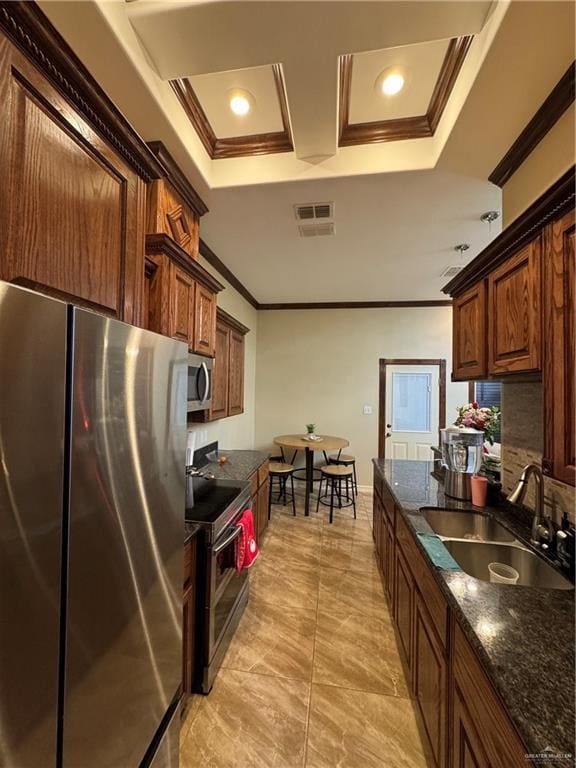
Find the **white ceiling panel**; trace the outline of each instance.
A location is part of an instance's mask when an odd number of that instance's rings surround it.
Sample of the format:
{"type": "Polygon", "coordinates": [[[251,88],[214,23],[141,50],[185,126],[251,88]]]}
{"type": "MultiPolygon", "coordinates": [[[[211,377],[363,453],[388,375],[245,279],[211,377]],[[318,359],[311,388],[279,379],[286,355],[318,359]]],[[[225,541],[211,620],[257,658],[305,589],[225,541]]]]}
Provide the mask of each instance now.
{"type": "Polygon", "coordinates": [[[425,115],[448,48],[449,40],[431,42],[353,55],[349,123],[359,123],[389,120],[397,118],[425,115]],[[375,85],[378,77],[384,70],[400,66],[408,75],[404,88],[397,95],[385,96],[375,85]]]}
{"type": "Polygon", "coordinates": [[[270,65],[239,70],[194,76],[189,78],[191,84],[210,123],[217,138],[225,138],[282,131],[283,127],[279,101],[274,79],[273,70],[270,65]],[[254,99],[253,107],[247,115],[239,116],[233,113],[229,105],[231,92],[238,89],[247,91],[254,99]]]}

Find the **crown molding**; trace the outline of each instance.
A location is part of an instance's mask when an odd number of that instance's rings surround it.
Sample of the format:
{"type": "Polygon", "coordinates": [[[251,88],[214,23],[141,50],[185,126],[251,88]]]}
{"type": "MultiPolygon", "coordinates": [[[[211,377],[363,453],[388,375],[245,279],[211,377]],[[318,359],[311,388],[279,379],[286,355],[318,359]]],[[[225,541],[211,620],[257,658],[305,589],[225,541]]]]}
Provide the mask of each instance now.
{"type": "Polygon", "coordinates": [[[444,110],[474,36],[465,36],[451,39],[425,115],[362,123],[349,124],[353,55],[345,55],[340,58],[340,80],[339,129],[339,146],[349,146],[429,137],[433,136],[444,110]]]}
{"type": "Polygon", "coordinates": [[[206,243],[200,237],[199,249],[199,253],[218,271],[220,275],[242,295],[255,309],[259,309],[259,303],[255,298],[241,282],[231,271],[218,257],[206,243]]]}
{"type": "Polygon", "coordinates": [[[69,46],[43,13],[35,2],[29,1],[0,2],[0,28],[21,51],[48,79],[51,83],[87,121],[102,138],[112,146],[144,181],[149,182],[162,176],[162,168],[146,144],[116,107],[69,46]]]}
{"type": "Polygon", "coordinates": [[[261,303],[257,306],[259,310],[306,310],[339,309],[392,308],[408,308],[452,306],[452,300],[413,300],[411,301],[361,301],[327,302],[280,303],[261,303]]]}
{"type": "Polygon", "coordinates": [[[576,167],[574,166],[564,174],[525,211],[519,216],[473,260],[469,263],[442,289],[444,293],[452,296],[459,295],[485,277],[493,270],[538,235],[545,226],[574,205],[575,195],[576,167]]]}
{"type": "Polygon", "coordinates": [[[216,314],[218,320],[224,323],[242,335],[245,335],[251,330],[235,318],[220,307],[217,307],[216,314]]]}
{"type": "Polygon", "coordinates": [[[145,251],[147,255],[162,254],[168,256],[169,259],[193,278],[207,288],[215,293],[224,290],[224,285],[220,282],[195,259],[191,258],[189,254],[185,251],[169,236],[163,233],[154,233],[146,235],[145,242],[145,251]]]}
{"type": "Polygon", "coordinates": [[[575,100],[575,62],[573,62],[534,115],[488,178],[495,185],[502,187],[517,170],[538,144],[546,135],[575,100]]]}
{"type": "Polygon", "coordinates": [[[290,152],[294,150],[288,111],[285,86],[280,65],[274,63],[272,67],[276,91],[282,119],[283,130],[279,132],[273,132],[243,136],[223,138],[217,137],[199,100],[188,78],[180,78],[169,81],[181,104],[188,118],[193,125],[203,145],[211,159],[222,159],[251,156],[284,152],[290,152]]]}

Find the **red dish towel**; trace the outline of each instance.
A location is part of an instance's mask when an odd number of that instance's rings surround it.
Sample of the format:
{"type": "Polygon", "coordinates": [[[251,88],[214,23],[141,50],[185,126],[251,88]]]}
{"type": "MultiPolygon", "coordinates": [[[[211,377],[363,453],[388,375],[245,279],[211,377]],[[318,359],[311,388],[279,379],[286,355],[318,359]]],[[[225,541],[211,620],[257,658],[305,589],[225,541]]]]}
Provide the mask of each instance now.
{"type": "Polygon", "coordinates": [[[242,529],[242,531],[236,540],[235,556],[236,562],[236,570],[238,574],[245,568],[249,568],[257,558],[259,554],[259,550],[255,539],[254,528],[254,519],[252,509],[246,509],[243,513],[236,525],[242,529]]]}

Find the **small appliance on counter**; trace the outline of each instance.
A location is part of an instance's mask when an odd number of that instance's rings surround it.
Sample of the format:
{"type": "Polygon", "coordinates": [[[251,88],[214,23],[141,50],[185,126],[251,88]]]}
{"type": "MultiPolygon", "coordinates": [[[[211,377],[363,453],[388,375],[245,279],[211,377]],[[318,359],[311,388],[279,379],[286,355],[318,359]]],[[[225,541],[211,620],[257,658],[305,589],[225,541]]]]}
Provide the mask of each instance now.
{"type": "Polygon", "coordinates": [[[445,468],[445,494],[453,498],[467,501],[471,499],[471,477],[479,471],[482,464],[484,435],[481,431],[466,427],[453,426],[441,430],[442,463],[445,468]]]}

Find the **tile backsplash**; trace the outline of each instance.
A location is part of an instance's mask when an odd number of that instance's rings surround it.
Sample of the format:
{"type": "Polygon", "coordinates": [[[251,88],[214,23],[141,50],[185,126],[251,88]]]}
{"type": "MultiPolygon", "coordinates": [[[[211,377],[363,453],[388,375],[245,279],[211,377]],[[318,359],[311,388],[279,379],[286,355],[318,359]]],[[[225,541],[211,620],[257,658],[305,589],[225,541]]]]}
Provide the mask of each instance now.
{"type": "MultiPolygon", "coordinates": [[[[504,492],[508,494],[516,485],[525,466],[530,463],[541,465],[543,453],[543,388],[541,383],[526,383],[504,382],[502,389],[502,483],[504,492]]],[[[570,519],[575,522],[575,488],[550,478],[545,478],[545,504],[553,519],[559,524],[563,511],[567,512],[570,519]]],[[[528,507],[534,508],[535,502],[534,482],[530,480],[530,486],[524,502],[528,507]]]]}

